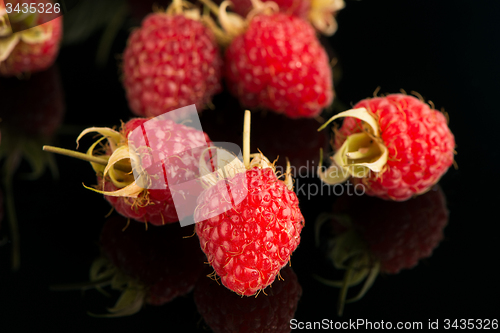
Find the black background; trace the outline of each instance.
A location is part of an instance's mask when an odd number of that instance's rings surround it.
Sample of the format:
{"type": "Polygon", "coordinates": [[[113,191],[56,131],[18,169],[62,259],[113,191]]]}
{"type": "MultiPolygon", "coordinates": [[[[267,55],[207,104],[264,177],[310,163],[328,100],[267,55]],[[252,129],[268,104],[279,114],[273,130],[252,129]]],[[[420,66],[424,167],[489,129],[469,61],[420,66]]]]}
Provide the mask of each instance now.
{"type": "MultiPolygon", "coordinates": [[[[323,286],[311,277],[311,272],[320,271],[324,262],[314,247],[312,223],[320,212],[330,211],[334,197],[299,198],[306,222],[300,247],[293,255],[293,267],[304,290],[295,317],[300,321],[367,319],[374,321],[422,321],[425,327],[428,319],[498,319],[499,288],[498,283],[498,185],[496,167],[500,161],[496,139],[499,117],[497,109],[500,48],[500,30],[497,23],[498,1],[395,1],[347,1],[347,6],[338,16],[339,30],[329,41],[337,56],[341,74],[336,83],[337,97],[348,105],[370,96],[379,85],[383,93],[416,91],[450,114],[450,127],[456,138],[458,170],[451,168],[440,183],[446,196],[450,217],[444,240],[429,259],[423,261],[416,267],[394,276],[381,276],[362,301],[348,305],[342,318],[336,316],[337,289],[323,286]]],[[[100,196],[83,188],[80,183],[94,184],[95,178],[87,163],[57,156],[60,175],[56,181],[48,173],[35,182],[15,178],[15,199],[22,240],[22,267],[16,274],[9,270],[9,245],[0,248],[0,320],[3,332],[50,329],[56,332],[140,332],[152,330],[159,332],[202,331],[206,329],[189,294],[161,307],[147,307],[132,317],[116,319],[89,318],[87,311],[103,311],[114,302],[95,291],[54,292],[49,290],[49,285],[85,281],[91,261],[99,254],[98,235],[109,206],[100,196]]],[[[94,60],[101,29],[84,42],[63,47],[57,60],[65,92],[66,112],[64,124],[55,144],[72,149],[79,129],[90,126],[112,126],[131,117],[119,79],[118,61],[113,57],[123,51],[129,28],[124,26],[112,46],[112,54],[105,68],[96,68],[94,60]]],[[[251,135],[267,135],[273,140],[272,133],[261,133],[254,128],[251,135]]]]}

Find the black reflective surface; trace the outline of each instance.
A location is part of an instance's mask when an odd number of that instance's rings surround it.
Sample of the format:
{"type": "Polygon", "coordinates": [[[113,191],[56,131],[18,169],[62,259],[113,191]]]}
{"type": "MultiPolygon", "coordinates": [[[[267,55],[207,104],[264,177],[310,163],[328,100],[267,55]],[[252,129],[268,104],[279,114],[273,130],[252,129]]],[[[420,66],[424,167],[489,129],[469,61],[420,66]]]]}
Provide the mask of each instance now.
{"type": "MultiPolygon", "coordinates": [[[[380,85],[381,92],[416,91],[450,114],[450,127],[456,138],[458,170],[451,168],[440,182],[449,215],[443,239],[430,257],[420,261],[417,266],[394,275],[379,275],[372,287],[360,301],[346,305],[342,318],[337,317],[339,289],[323,285],[312,274],[337,278],[322,248],[314,244],[314,224],[320,213],[331,212],[336,198],[335,194],[310,196],[299,194],[300,205],[306,222],[300,246],[292,256],[292,269],[302,290],[295,314],[296,321],[309,322],[327,319],[336,322],[363,319],[375,322],[420,321],[424,327],[438,318],[440,327],[444,327],[444,319],[499,319],[497,301],[500,295],[497,272],[500,237],[496,209],[500,198],[495,170],[500,161],[496,140],[499,117],[497,110],[500,47],[497,41],[500,31],[496,23],[497,2],[433,1],[347,1],[347,6],[338,16],[339,32],[327,41],[338,57],[336,91],[341,110],[370,95],[380,85]]],[[[173,332],[211,331],[197,309],[192,292],[161,306],[146,306],[134,316],[112,319],[91,317],[86,312],[103,313],[117,301],[117,293],[108,298],[95,290],[81,291],[51,291],[51,285],[89,281],[89,267],[99,255],[99,236],[110,208],[102,196],[83,188],[82,183],[95,184],[95,176],[88,163],[56,156],[58,175],[55,179],[48,169],[36,181],[21,177],[33,169],[25,159],[21,161],[12,179],[15,210],[19,224],[21,263],[19,271],[13,273],[10,268],[11,246],[5,197],[0,233],[0,317],[3,332],[50,329],[55,332],[136,332],[149,330],[173,332]]],[[[115,126],[131,117],[120,81],[120,71],[116,57],[123,51],[131,23],[127,19],[111,46],[111,53],[103,67],[96,66],[95,57],[103,30],[99,27],[85,39],[62,47],[55,72],[60,76],[62,101],[56,102],[65,106],[64,119],[50,140],[55,145],[72,149],[76,147],[75,139],[81,130],[90,126],[115,126]]],[[[222,95],[214,99],[215,109],[201,113],[202,124],[213,140],[227,140],[240,144],[243,117],[222,109],[232,104],[230,97],[222,95]],[[221,131],[213,122],[220,117],[234,126],[230,131],[221,131]]],[[[251,136],[260,142],[288,139],[282,129],[259,129],[256,122],[251,136]]],[[[31,97],[29,91],[16,95],[0,90],[0,109],[31,97]]],[[[305,177],[298,180],[297,184],[319,184],[318,179],[305,177]]],[[[294,139],[301,134],[300,126],[288,132],[294,139]]]]}

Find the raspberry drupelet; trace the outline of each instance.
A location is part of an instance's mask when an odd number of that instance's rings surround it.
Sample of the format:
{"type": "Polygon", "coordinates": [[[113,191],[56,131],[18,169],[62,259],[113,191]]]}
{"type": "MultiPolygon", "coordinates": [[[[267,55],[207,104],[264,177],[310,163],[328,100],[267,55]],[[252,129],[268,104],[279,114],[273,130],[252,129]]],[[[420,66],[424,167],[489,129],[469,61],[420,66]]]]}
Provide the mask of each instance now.
{"type": "Polygon", "coordinates": [[[244,107],[266,109],[283,114],[291,118],[313,118],[319,115],[323,109],[330,106],[334,97],[332,71],[326,51],[320,43],[313,28],[310,23],[298,17],[278,12],[274,2],[263,3],[244,18],[234,13],[225,12],[229,2],[225,0],[219,8],[208,0],[203,0],[219,18],[221,29],[209,18],[205,19],[216,35],[220,44],[226,47],[224,58],[225,63],[224,76],[229,91],[236,96],[244,107]]]}
{"type": "Polygon", "coordinates": [[[272,164],[261,154],[253,154],[250,162],[249,145],[249,111],[247,111],[245,122],[244,146],[243,150],[244,164],[235,159],[224,169],[227,177],[222,179],[205,178],[210,187],[203,192],[198,199],[198,205],[195,211],[196,232],[200,240],[201,247],[212,267],[224,286],[240,295],[251,296],[273,283],[279,272],[289,261],[291,255],[300,244],[300,234],[304,224],[304,219],[298,205],[298,199],[294,192],[289,167],[284,181],[278,178],[272,164]]]}
{"type": "Polygon", "coordinates": [[[404,94],[392,94],[384,97],[377,97],[363,100],[356,104],[354,109],[343,112],[331,118],[321,129],[334,119],[345,117],[342,127],[335,130],[333,165],[327,170],[319,172],[321,179],[330,184],[341,183],[352,176],[355,184],[363,184],[367,194],[388,200],[403,201],[420,194],[424,193],[438,181],[453,163],[454,157],[455,139],[448,126],[448,120],[445,114],[433,109],[427,104],[415,97],[404,94]]]}
{"type": "Polygon", "coordinates": [[[165,12],[158,12],[152,13],[145,17],[140,28],[133,31],[129,38],[123,56],[123,81],[130,109],[136,115],[146,117],[156,116],[188,105],[195,104],[198,110],[202,110],[211,100],[214,95],[222,91],[221,81],[222,73],[222,60],[216,40],[212,32],[201,22],[199,11],[186,1],[175,0],[165,12]]]}

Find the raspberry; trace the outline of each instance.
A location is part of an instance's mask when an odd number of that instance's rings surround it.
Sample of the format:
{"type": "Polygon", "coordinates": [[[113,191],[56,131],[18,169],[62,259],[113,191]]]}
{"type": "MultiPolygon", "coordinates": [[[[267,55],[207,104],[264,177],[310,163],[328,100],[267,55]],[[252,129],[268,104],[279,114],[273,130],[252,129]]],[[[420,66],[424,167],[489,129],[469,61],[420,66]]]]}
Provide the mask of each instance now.
{"type": "Polygon", "coordinates": [[[388,274],[397,274],[403,269],[414,268],[421,259],[429,257],[443,238],[443,229],[447,225],[449,213],[446,208],[446,203],[444,195],[440,188],[436,185],[425,194],[401,203],[367,196],[341,196],[334,204],[332,226],[335,236],[329,255],[337,268],[347,269],[345,281],[341,283],[346,288],[354,285],[366,278],[365,286],[355,299],[361,298],[371,285],[379,271],[388,274]]]}
{"type": "MultiPolygon", "coordinates": [[[[5,77],[18,76],[24,73],[30,73],[44,70],[50,67],[54,62],[58,54],[62,35],[62,17],[54,13],[29,14],[21,16],[20,21],[10,22],[14,28],[28,26],[33,26],[32,28],[12,33],[11,27],[6,26],[2,27],[1,21],[9,22],[6,11],[5,6],[0,3],[0,75],[5,77]],[[37,20],[33,23],[30,22],[33,18],[37,20]]],[[[22,1],[15,0],[11,2],[14,9],[18,3],[36,4],[47,4],[52,2],[38,0],[22,1]]]]}
{"type": "Polygon", "coordinates": [[[346,111],[330,119],[323,127],[332,120],[341,117],[347,117],[340,129],[335,131],[335,140],[334,147],[337,152],[333,158],[335,164],[325,173],[321,173],[322,179],[331,184],[341,182],[351,176],[355,177],[353,182],[365,185],[367,194],[389,200],[403,201],[426,191],[437,182],[453,163],[455,142],[454,137],[447,125],[447,119],[444,114],[431,108],[422,101],[412,96],[401,94],[393,94],[385,97],[378,97],[360,101],[353,110],[346,111]],[[343,174],[339,175],[338,166],[343,174]]]}
{"type": "MultiPolygon", "coordinates": [[[[165,191],[164,195],[157,200],[155,194],[151,194],[160,190],[150,190],[137,198],[131,197],[118,197],[107,195],[104,196],[105,198],[117,212],[123,216],[145,223],[150,223],[154,225],[160,225],[177,222],[179,219],[174,207],[174,201],[170,192],[171,191],[165,191]],[[136,203],[138,201],[145,201],[148,200],[147,205],[141,206],[136,203]],[[145,199],[147,194],[149,194],[149,198],[145,199]]],[[[106,182],[100,177],[98,177],[98,184],[97,188],[104,188],[104,191],[109,192],[115,192],[120,189],[111,182],[106,182]]]]}
{"type": "Polygon", "coordinates": [[[258,154],[249,162],[248,142],[249,130],[249,112],[247,112],[245,123],[245,135],[243,153],[245,163],[237,167],[237,158],[230,166],[238,171],[226,179],[216,181],[198,197],[197,208],[195,212],[196,230],[202,249],[224,286],[240,295],[250,296],[270,285],[275,279],[281,268],[287,264],[292,253],[300,243],[300,233],[303,227],[304,219],[299,208],[297,196],[292,190],[290,175],[288,169],[285,182],[278,179],[271,164],[263,155],[258,154]]]}
{"type": "MultiPolygon", "coordinates": [[[[146,171],[150,178],[149,188],[141,190],[137,198],[131,198],[127,196],[114,197],[106,195],[107,200],[115,207],[120,214],[138,221],[149,222],[155,225],[175,222],[184,217],[177,214],[174,204],[174,196],[183,201],[184,211],[189,210],[192,214],[196,198],[202,190],[201,186],[192,187],[183,192],[177,191],[172,195],[166,178],[174,180],[174,184],[181,184],[195,179],[198,174],[199,157],[202,151],[210,141],[207,135],[201,132],[183,125],[177,124],[170,120],[146,119],[132,119],[123,126],[123,132],[130,140],[134,140],[127,134],[138,126],[142,126],[144,132],[144,125],[147,121],[147,147],[152,149],[151,154],[145,154],[139,164],[147,169],[146,171]],[[151,159],[162,162],[151,163],[151,159]],[[166,172],[169,176],[161,176],[166,172]],[[157,179],[158,174],[162,177],[157,179]]],[[[117,182],[107,182],[111,192],[118,190],[117,182]]],[[[141,147],[136,147],[139,152],[141,147]]]]}
{"type": "Polygon", "coordinates": [[[196,199],[203,189],[200,184],[193,182],[199,174],[198,167],[201,153],[210,143],[208,136],[201,131],[176,123],[169,119],[155,118],[134,118],[122,126],[121,133],[108,128],[89,128],[82,132],[78,139],[90,132],[98,132],[109,142],[97,152],[96,146],[101,142],[102,138],[93,144],[85,156],[76,153],[46,146],[44,150],[70,155],[91,161],[92,167],[96,172],[99,186],[94,191],[101,193],[120,214],[137,221],[157,225],[172,223],[192,214],[195,208],[196,199]],[[188,183],[172,193],[170,189],[172,185],[178,185],[188,183]],[[174,201],[178,203],[177,209],[183,208],[179,213],[174,205],[174,201]],[[134,145],[131,150],[129,145],[134,145]]]}
{"type": "Polygon", "coordinates": [[[221,91],[222,62],[218,47],[213,33],[198,20],[194,9],[186,13],[182,13],[182,7],[185,2],[175,0],[166,12],[153,13],[144,18],[141,27],[135,30],[130,36],[123,57],[124,84],[130,108],[135,115],[148,117],[155,116],[186,106],[193,104],[200,110],[211,101],[213,95],[221,91]]]}
{"type": "Polygon", "coordinates": [[[230,92],[239,98],[241,103],[247,107],[259,107],[266,108],[279,113],[283,113],[290,118],[309,117],[315,117],[326,107],[330,105],[333,99],[332,74],[327,55],[317,38],[314,30],[310,24],[300,18],[280,13],[256,15],[250,22],[247,31],[233,39],[225,53],[225,77],[230,92]]]}
{"type": "Polygon", "coordinates": [[[113,279],[112,288],[122,291],[122,297],[115,308],[110,309],[111,316],[131,315],[140,310],[141,306],[145,303],[158,306],[171,301],[177,297],[187,294],[193,289],[203,270],[205,258],[194,238],[183,239],[191,233],[177,225],[171,225],[152,231],[147,231],[141,226],[137,224],[130,225],[122,231],[127,222],[122,216],[114,216],[106,221],[101,233],[100,240],[102,256],[94,261],[91,270],[91,281],[95,281],[101,284],[107,279],[110,284],[113,279]]]}
{"type": "MultiPolygon", "coordinates": [[[[298,206],[298,200],[294,192],[290,191],[283,182],[279,181],[271,168],[262,169],[255,167],[246,172],[246,178],[239,174],[227,181],[233,185],[230,190],[234,192],[243,188],[249,189],[247,195],[243,201],[226,212],[196,224],[196,231],[200,239],[200,243],[205,254],[226,287],[241,295],[249,296],[266,287],[272,283],[281,268],[286,265],[291,254],[300,243],[300,233],[302,228],[303,218],[298,206]]],[[[208,215],[215,205],[220,206],[225,200],[223,188],[227,186],[224,179],[202,194],[199,199],[199,206],[203,207],[195,212],[197,219],[203,220],[204,215],[208,215]]]]}
{"type": "Polygon", "coordinates": [[[302,294],[302,289],[292,268],[287,267],[280,271],[282,279],[273,284],[272,288],[266,289],[266,294],[255,298],[242,298],[222,287],[212,279],[202,278],[197,282],[194,292],[194,299],[198,310],[209,327],[216,333],[231,332],[249,333],[254,332],[290,332],[290,320],[293,319],[298,306],[298,302],[302,294]]]}

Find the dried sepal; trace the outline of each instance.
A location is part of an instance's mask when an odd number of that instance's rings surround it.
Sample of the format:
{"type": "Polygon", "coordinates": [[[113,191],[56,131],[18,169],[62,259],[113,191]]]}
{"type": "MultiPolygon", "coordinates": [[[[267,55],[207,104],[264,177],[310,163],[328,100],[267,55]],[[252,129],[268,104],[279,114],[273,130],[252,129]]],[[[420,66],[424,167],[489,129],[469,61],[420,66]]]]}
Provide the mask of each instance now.
{"type": "Polygon", "coordinates": [[[34,26],[38,17],[38,13],[33,14],[13,13],[8,16],[4,8],[0,13],[0,62],[5,61],[10,55],[19,42],[23,42],[27,44],[39,44],[51,39],[53,33],[51,25],[45,25],[34,26]],[[11,26],[10,21],[28,28],[24,30],[14,33],[11,26]]]}
{"type": "Polygon", "coordinates": [[[333,161],[349,172],[351,176],[358,178],[363,178],[369,175],[370,170],[374,172],[381,172],[388,159],[388,150],[386,146],[378,141],[373,139],[370,135],[365,132],[353,134],[347,137],[341,148],[337,151],[333,157],[333,161]]]}
{"type": "MultiPolygon", "coordinates": [[[[107,139],[105,137],[101,137],[100,139],[96,141],[91,145],[87,151],[87,155],[91,156],[95,156],[94,154],[94,150],[97,145],[101,143],[104,139],[107,139]]],[[[93,162],[90,162],[92,167],[97,174],[103,174],[105,166],[101,164],[93,162]]]]}
{"type": "Polygon", "coordinates": [[[358,108],[342,112],[331,118],[320,127],[318,131],[323,129],[331,122],[336,119],[344,117],[352,117],[363,121],[364,132],[356,133],[349,135],[332,158],[333,164],[323,173],[320,164],[318,172],[320,178],[326,183],[332,185],[342,183],[351,177],[360,178],[364,178],[369,176],[370,172],[378,173],[382,171],[388,160],[388,150],[380,136],[380,129],[377,121],[369,111],[365,108],[358,108]]]}
{"type": "Polygon", "coordinates": [[[103,189],[100,190],[83,185],[84,187],[91,190],[108,196],[137,198],[144,189],[136,183],[131,172],[130,161],[130,151],[125,138],[121,133],[109,128],[91,127],[83,131],[76,140],[78,144],[82,137],[89,133],[96,132],[104,136],[93,143],[86,153],[94,157],[94,151],[97,145],[106,139],[112,152],[107,161],[106,165],[91,162],[93,169],[104,178],[108,177],[119,190],[113,191],[105,191],[103,181],[103,189]],[[119,163],[123,161],[127,161],[124,163],[119,163]]]}
{"type": "Polygon", "coordinates": [[[84,183],[83,185],[85,188],[104,195],[108,196],[119,197],[123,197],[138,198],[141,193],[144,189],[143,187],[137,185],[135,181],[124,187],[119,189],[115,191],[110,191],[98,190],[98,189],[87,186],[84,183]]]}
{"type": "Polygon", "coordinates": [[[251,160],[249,166],[249,168],[257,167],[262,168],[271,168],[274,172],[275,168],[274,166],[269,160],[269,159],[260,152],[258,153],[250,154],[251,160]]]}
{"type": "Polygon", "coordinates": [[[224,149],[216,147],[209,147],[204,150],[200,156],[199,165],[201,180],[206,188],[215,185],[220,180],[234,177],[235,175],[246,171],[244,164],[240,161],[236,155],[224,149]],[[209,160],[216,171],[214,171],[207,165],[205,154],[211,150],[215,150],[216,160],[212,158],[209,160]]]}
{"type": "Polygon", "coordinates": [[[10,25],[10,21],[5,8],[4,9],[0,9],[0,37],[8,36],[8,35],[12,34],[12,29],[10,25]]]}
{"type": "Polygon", "coordinates": [[[333,163],[330,167],[323,171],[323,151],[324,150],[320,149],[320,160],[317,172],[320,179],[325,183],[331,185],[339,184],[344,182],[352,176],[333,161],[333,163]]]}
{"type": "Polygon", "coordinates": [[[114,185],[120,188],[125,186],[120,183],[123,183],[123,179],[127,179],[129,184],[131,181],[130,176],[125,173],[114,168],[115,164],[123,160],[130,160],[129,150],[127,146],[120,146],[114,151],[109,158],[108,163],[103,171],[103,175],[105,178],[108,174],[114,185]]]}
{"type": "Polygon", "coordinates": [[[340,184],[344,182],[350,178],[351,176],[349,172],[346,172],[344,168],[342,168],[335,164],[332,164],[329,168],[324,171],[321,170],[321,166],[318,167],[318,174],[320,179],[325,183],[331,185],[340,184]]]}
{"type": "Polygon", "coordinates": [[[122,134],[110,128],[102,127],[92,127],[86,129],[80,133],[80,134],[76,140],[77,144],[77,149],[78,147],[79,141],[80,141],[82,137],[89,133],[93,132],[97,132],[103,136],[107,139],[109,144],[112,151],[114,151],[121,142],[123,144],[126,140],[122,134]]]}
{"type": "Polygon", "coordinates": [[[293,191],[293,180],[291,174],[291,167],[290,162],[288,158],[286,158],[287,162],[285,174],[285,178],[284,182],[287,187],[290,191],[293,191]]]}
{"type": "Polygon", "coordinates": [[[359,108],[355,109],[351,109],[340,113],[332,117],[317,130],[320,131],[326,127],[330,123],[334,120],[345,117],[352,117],[363,121],[370,126],[371,129],[374,136],[379,137],[379,128],[377,120],[373,116],[366,108],[359,108]]]}
{"type": "Polygon", "coordinates": [[[7,59],[10,55],[20,40],[20,35],[18,34],[12,34],[12,35],[5,37],[0,38],[0,62],[1,62],[7,59]]]}
{"type": "Polygon", "coordinates": [[[217,24],[207,13],[202,16],[202,21],[212,30],[220,46],[228,46],[235,37],[244,33],[248,26],[248,21],[236,13],[228,12],[227,7],[231,6],[231,1],[223,1],[219,7],[213,2],[209,0],[200,0],[218,19],[220,27],[217,24]]]}
{"type": "Polygon", "coordinates": [[[174,0],[169,6],[165,12],[169,15],[183,15],[187,18],[194,20],[199,20],[200,18],[200,12],[198,8],[193,4],[187,1],[181,0],[174,0]]]}
{"type": "Polygon", "coordinates": [[[38,26],[16,33],[19,34],[22,41],[28,44],[39,44],[51,39],[53,33],[51,25],[45,27],[42,25],[38,26]]]}
{"type": "Polygon", "coordinates": [[[334,14],[345,7],[345,4],[343,0],[311,0],[311,9],[309,13],[309,20],[317,30],[321,32],[325,35],[330,36],[336,32],[338,27],[334,14]]]}

